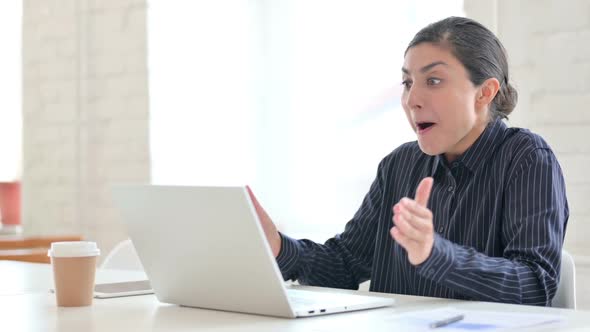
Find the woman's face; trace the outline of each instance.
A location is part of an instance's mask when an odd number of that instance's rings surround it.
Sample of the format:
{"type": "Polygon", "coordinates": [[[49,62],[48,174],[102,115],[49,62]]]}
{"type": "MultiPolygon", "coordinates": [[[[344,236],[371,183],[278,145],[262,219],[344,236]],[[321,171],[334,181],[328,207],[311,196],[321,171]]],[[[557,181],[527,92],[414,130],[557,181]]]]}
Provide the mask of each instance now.
{"type": "Polygon", "coordinates": [[[407,51],[402,69],[402,77],[404,88],[402,96],[402,105],[411,126],[417,134],[419,146],[423,152],[429,155],[444,154],[449,163],[461,155],[471,146],[484,130],[488,121],[488,115],[487,104],[483,105],[481,99],[482,89],[473,85],[469,78],[468,72],[461,63],[449,50],[431,43],[421,43],[411,48],[407,51]]]}

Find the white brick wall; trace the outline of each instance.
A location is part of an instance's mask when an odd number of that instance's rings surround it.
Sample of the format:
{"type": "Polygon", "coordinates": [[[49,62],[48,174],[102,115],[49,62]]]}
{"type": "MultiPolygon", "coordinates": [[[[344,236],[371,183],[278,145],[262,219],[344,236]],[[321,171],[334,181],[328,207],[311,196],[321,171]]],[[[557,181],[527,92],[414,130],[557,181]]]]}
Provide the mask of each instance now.
{"type": "MultiPolygon", "coordinates": [[[[562,167],[566,180],[568,199],[570,206],[570,218],[566,235],[565,248],[574,254],[582,282],[590,280],[590,242],[586,239],[590,231],[590,178],[586,172],[590,166],[590,43],[590,2],[585,0],[496,0],[491,1],[495,7],[496,20],[494,24],[497,33],[507,50],[513,78],[519,91],[519,102],[511,121],[511,125],[528,128],[542,135],[553,148],[562,167]]],[[[489,7],[491,3],[477,0],[465,0],[466,16],[485,22],[489,21],[490,11],[478,10],[483,6],[489,7]]],[[[579,306],[584,309],[590,308],[590,297],[578,291],[579,306]]]]}
{"type": "Polygon", "coordinates": [[[110,184],[116,182],[149,182],[149,172],[147,70],[146,61],[146,1],[131,0],[101,1],[79,0],[25,0],[23,10],[24,19],[23,32],[23,143],[24,147],[23,176],[23,223],[28,234],[80,233],[89,239],[98,241],[105,254],[126,235],[112,207],[108,190],[110,184]]]}

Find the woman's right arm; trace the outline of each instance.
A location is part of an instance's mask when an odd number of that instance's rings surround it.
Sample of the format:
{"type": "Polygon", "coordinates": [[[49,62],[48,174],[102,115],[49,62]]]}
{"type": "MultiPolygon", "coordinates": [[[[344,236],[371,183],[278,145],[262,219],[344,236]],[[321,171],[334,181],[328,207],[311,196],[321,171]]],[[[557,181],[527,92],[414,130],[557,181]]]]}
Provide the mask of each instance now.
{"type": "Polygon", "coordinates": [[[251,191],[249,191],[266,236],[285,280],[297,280],[302,284],[318,286],[353,289],[357,289],[360,283],[370,279],[373,260],[375,238],[377,231],[377,225],[383,202],[383,189],[384,183],[382,169],[383,161],[379,167],[377,176],[363,201],[361,206],[354,216],[346,225],[345,230],[341,233],[321,244],[308,240],[295,240],[279,232],[271,219],[258,202],[251,191]]]}

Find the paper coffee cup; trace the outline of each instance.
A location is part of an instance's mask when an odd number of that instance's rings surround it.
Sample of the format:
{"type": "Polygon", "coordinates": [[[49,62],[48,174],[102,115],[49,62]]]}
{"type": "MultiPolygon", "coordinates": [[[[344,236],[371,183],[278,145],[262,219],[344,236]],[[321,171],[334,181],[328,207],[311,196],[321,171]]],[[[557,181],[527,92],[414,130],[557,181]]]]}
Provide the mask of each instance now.
{"type": "Polygon", "coordinates": [[[53,269],[57,305],[66,307],[75,306],[87,306],[92,304],[96,265],[96,259],[100,252],[95,242],[77,241],[69,242],[56,242],[52,243],[51,248],[48,252],[48,256],[51,257],[51,261],[53,269]]]}

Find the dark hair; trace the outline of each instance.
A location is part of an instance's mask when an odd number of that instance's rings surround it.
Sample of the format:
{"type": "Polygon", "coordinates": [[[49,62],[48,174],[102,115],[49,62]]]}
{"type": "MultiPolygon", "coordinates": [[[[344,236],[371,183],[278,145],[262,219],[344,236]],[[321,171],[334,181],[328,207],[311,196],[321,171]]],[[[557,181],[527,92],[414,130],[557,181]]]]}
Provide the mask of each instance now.
{"type": "Polygon", "coordinates": [[[488,29],[476,21],[462,17],[449,17],[440,21],[430,24],[418,32],[408,46],[404,54],[411,48],[419,44],[426,42],[449,48],[452,53],[463,65],[469,74],[470,80],[475,86],[479,86],[487,79],[494,77],[499,81],[500,85],[499,91],[493,100],[490,114],[492,119],[507,118],[516,105],[518,98],[517,90],[509,83],[508,67],[506,51],[496,36],[488,29]]]}

